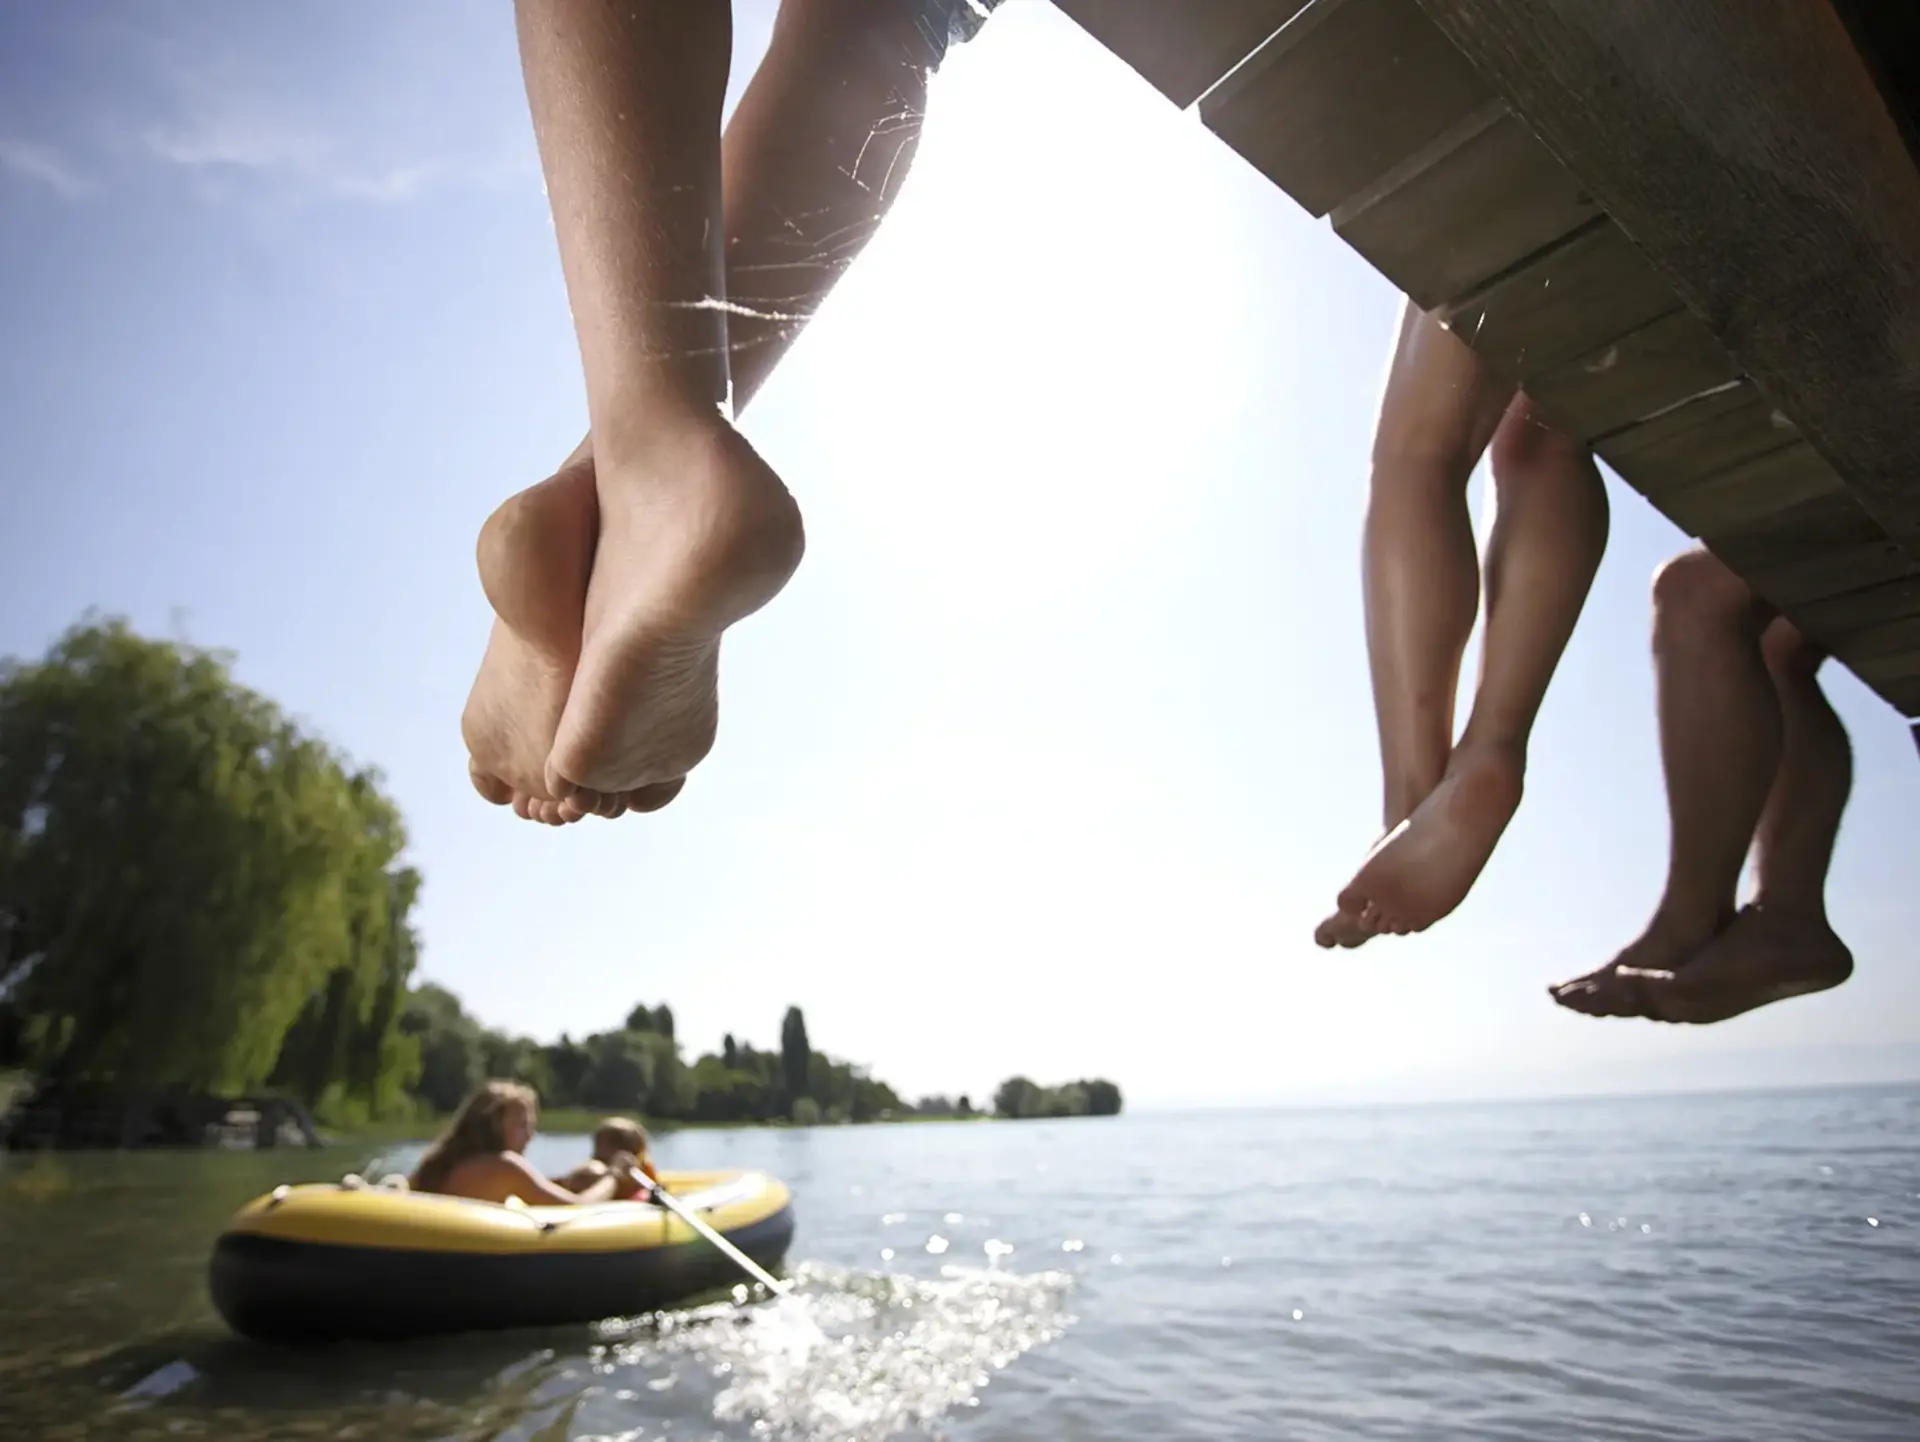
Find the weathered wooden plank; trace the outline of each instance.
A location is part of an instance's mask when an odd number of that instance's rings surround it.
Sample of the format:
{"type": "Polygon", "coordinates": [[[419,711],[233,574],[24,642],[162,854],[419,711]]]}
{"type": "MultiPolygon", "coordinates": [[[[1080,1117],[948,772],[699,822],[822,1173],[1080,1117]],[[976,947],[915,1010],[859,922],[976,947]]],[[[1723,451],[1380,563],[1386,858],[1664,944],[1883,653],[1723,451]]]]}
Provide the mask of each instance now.
{"type": "MultiPolygon", "coordinates": [[[[1878,684],[1873,688],[1903,715],[1910,718],[1920,716],[1920,679],[1878,684]]],[[[1920,728],[1916,728],[1916,743],[1920,745],[1920,728]]]]}
{"type": "Polygon", "coordinates": [[[1897,580],[1801,605],[1791,619],[1803,632],[1830,647],[1839,645],[1855,633],[1881,625],[1920,615],[1920,575],[1897,580]]]}
{"type": "MultiPolygon", "coordinates": [[[[1484,105],[1493,95],[1488,85],[1422,14],[1416,0],[1314,0],[1199,100],[1200,113],[1207,126],[1314,216],[1323,216],[1484,105]]],[[[1181,14],[1192,13],[1213,0],[1191,0],[1181,14]]]]}
{"type": "Polygon", "coordinates": [[[1744,566],[1729,560],[1736,570],[1741,570],[1755,591],[1790,616],[1809,602],[1844,594],[1849,590],[1920,572],[1902,547],[1886,538],[1848,548],[1824,551],[1796,550],[1794,558],[1769,567],[1744,566]]]}
{"type": "Polygon", "coordinates": [[[1827,0],[1772,0],[1759,22],[1749,6],[1716,0],[1665,0],[1656,4],[1596,4],[1591,0],[1419,0],[1428,14],[1603,205],[1752,376],[1832,463],[1890,535],[1920,552],[1920,176],[1873,78],[1827,0]]]}
{"type": "Polygon", "coordinates": [[[1774,507],[1757,519],[1702,529],[1701,536],[1737,568],[1767,569],[1810,555],[1847,551],[1888,539],[1850,494],[1843,489],[1827,492],[1790,505],[1774,507]]]}
{"type": "Polygon", "coordinates": [[[1839,658],[1865,682],[1876,689],[1920,682],[1920,649],[1904,653],[1886,656],[1858,658],[1842,653],[1839,658]]]}
{"type": "MultiPolygon", "coordinates": [[[[1833,500],[1849,503],[1839,512],[1870,527],[1872,523],[1853,505],[1841,479],[1810,445],[1800,442],[1758,456],[1699,481],[1668,490],[1651,499],[1658,508],[1691,536],[1733,535],[1752,530],[1787,511],[1802,517],[1827,512],[1801,511],[1810,503],[1833,500]]],[[[1843,541],[1880,539],[1880,532],[1871,529],[1859,534],[1844,532],[1843,541]]]]}
{"type": "Polygon", "coordinates": [[[1920,684],[1920,613],[1863,629],[1846,638],[1832,648],[1835,655],[1862,679],[1891,700],[1895,699],[1894,692],[1920,684]]]}
{"type": "Polygon", "coordinates": [[[1589,194],[1497,99],[1481,107],[1331,212],[1334,231],[1425,311],[1461,297],[1593,220],[1600,212],[1589,194]]]}
{"type": "Polygon", "coordinates": [[[1698,398],[1597,440],[1594,448],[1622,477],[1644,494],[1655,498],[1678,485],[1694,483],[1800,439],[1797,429],[1747,380],[1698,398]]]}
{"type": "Polygon", "coordinates": [[[1722,532],[1703,530],[1700,538],[1761,595],[1790,616],[1803,604],[1920,573],[1920,566],[1861,508],[1851,492],[1841,491],[1773,511],[1763,519],[1722,532]]]}
{"type": "Polygon", "coordinates": [[[1207,0],[1198,4],[1170,4],[1168,0],[1055,0],[1056,6],[1182,109],[1190,105],[1305,7],[1309,0],[1207,0]]]}
{"type": "Polygon", "coordinates": [[[1497,373],[1521,383],[1575,358],[1595,350],[1680,307],[1667,285],[1612,222],[1603,217],[1547,251],[1459,301],[1435,309],[1440,321],[1474,348],[1497,373]]]}
{"type": "Polygon", "coordinates": [[[1920,674],[1920,615],[1913,615],[1859,630],[1840,643],[1836,652],[1864,677],[1872,679],[1865,665],[1884,663],[1908,669],[1893,671],[1882,670],[1879,674],[1920,674]]]}
{"type": "Polygon", "coordinates": [[[1706,326],[1687,311],[1673,311],[1616,340],[1529,379],[1527,392],[1556,426],[1579,439],[1591,440],[1735,383],[1739,378],[1734,363],[1706,326]]]}

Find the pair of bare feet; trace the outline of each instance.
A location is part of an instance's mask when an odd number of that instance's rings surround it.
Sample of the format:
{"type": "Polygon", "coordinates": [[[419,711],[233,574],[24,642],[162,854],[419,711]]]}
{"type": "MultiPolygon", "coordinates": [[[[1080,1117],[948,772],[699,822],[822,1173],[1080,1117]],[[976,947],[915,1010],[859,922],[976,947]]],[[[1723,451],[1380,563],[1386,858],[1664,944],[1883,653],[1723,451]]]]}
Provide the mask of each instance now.
{"type": "MultiPolygon", "coordinates": [[[[1596,971],[1549,987],[1551,998],[1567,1009],[1597,1017],[1636,1017],[1671,1023],[1712,1024],[1771,1003],[1838,987],[1852,975],[1853,957],[1818,907],[1780,905],[1758,900],[1734,912],[1686,920],[1660,911],[1636,940],[1596,971]]],[[[1381,933],[1402,935],[1427,928],[1460,904],[1484,867],[1521,799],[1524,758],[1498,747],[1457,748],[1441,781],[1405,820],[1388,830],[1339,899],[1339,910],[1319,926],[1315,939],[1324,947],[1354,947],[1381,933]]]]}
{"type": "Polygon", "coordinates": [[[485,800],[547,825],[658,810],[677,796],[689,771],[709,753],[717,730],[717,654],[724,630],[766,604],[789,580],[805,549],[801,514],[783,483],[734,429],[717,415],[662,429],[658,441],[630,462],[597,465],[585,446],[552,476],[508,499],[484,524],[477,551],[482,585],[497,618],[462,720],[472,783],[485,800]]]}
{"type": "Polygon", "coordinates": [[[1772,1003],[1829,989],[1845,982],[1853,971],[1852,955],[1819,910],[1777,906],[1757,901],[1705,925],[1691,924],[1658,913],[1645,932],[1609,964],[1587,975],[1550,987],[1548,992],[1561,1007],[1596,1017],[1637,1017],[1670,1023],[1711,1024],[1772,1003]]]}
{"type": "MultiPolygon", "coordinates": [[[[1657,913],[1641,936],[1596,971],[1548,988],[1556,1004],[1586,1015],[1701,1025],[1723,1021],[1772,1003],[1837,987],[1852,975],[1853,957],[1819,908],[1754,902],[1737,911],[1693,920],[1657,913]]],[[[1315,932],[1320,946],[1354,947],[1381,933],[1401,935],[1424,929],[1457,907],[1478,877],[1520,801],[1524,760],[1493,747],[1456,750],[1444,778],[1408,818],[1388,830],[1339,899],[1340,909],[1315,932]]]]}

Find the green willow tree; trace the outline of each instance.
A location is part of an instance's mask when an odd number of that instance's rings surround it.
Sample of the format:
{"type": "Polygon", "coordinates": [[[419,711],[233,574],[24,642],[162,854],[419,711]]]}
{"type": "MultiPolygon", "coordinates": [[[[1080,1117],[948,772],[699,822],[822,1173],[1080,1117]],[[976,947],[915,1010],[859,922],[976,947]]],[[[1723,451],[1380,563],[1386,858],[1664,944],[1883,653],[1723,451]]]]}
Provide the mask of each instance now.
{"type": "Polygon", "coordinates": [[[22,1021],[30,1064],[51,1077],[143,1090],[247,1091],[272,1082],[316,1101],[333,1095],[361,1111],[378,1111],[401,1100],[418,1058],[399,1026],[418,944],[408,924],[420,877],[397,864],[406,833],[375,772],[353,769],[264,698],[233,681],[223,655],[138,636],[119,620],[75,626],[38,662],[0,661],[0,994],[22,1021]]]}

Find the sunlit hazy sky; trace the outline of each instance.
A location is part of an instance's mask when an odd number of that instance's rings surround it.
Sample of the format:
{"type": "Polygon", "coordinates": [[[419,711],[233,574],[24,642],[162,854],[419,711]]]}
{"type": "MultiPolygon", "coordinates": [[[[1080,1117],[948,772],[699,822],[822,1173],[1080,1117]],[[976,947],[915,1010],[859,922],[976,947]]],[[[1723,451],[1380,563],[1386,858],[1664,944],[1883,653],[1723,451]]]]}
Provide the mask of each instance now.
{"type": "MultiPolygon", "coordinates": [[[[1648,577],[1685,539],[1619,483],[1611,550],[1537,733],[1527,804],[1470,903],[1430,934],[1328,958],[1309,935],[1377,828],[1377,773],[1361,631],[1357,547],[1370,423],[1399,300],[1361,260],[1041,0],[1013,0],[937,79],[919,163],[889,224],[745,420],[806,506],[812,548],[794,585],[726,644],[721,743],[668,812],[552,833],[485,806],[469,790],[456,722],[488,628],[471,542],[494,503],[550,470],[584,429],[584,396],[504,2],[70,3],[0,16],[0,652],[37,653],[89,606],[238,654],[238,674],[389,777],[426,878],[423,967],[487,1022],[543,1037],[613,1025],[635,1000],[670,1001],[695,1047],[729,1030],[769,1045],[788,1002],[805,1005],[815,1041],[911,1091],[984,1091],[1008,1073],[1115,1076],[1138,1104],[1755,1081],[1874,1075],[1920,1056],[1920,904],[1913,885],[1920,765],[1899,719],[1846,674],[1828,680],[1857,746],[1858,780],[1830,899],[1861,966],[1847,987],[1700,1033],[1582,1019],[1553,1008],[1543,986],[1603,960],[1637,931],[1658,892],[1666,841],[1646,646],[1648,577]]],[[[771,0],[739,5],[735,94],[767,42],[771,0]]]]}

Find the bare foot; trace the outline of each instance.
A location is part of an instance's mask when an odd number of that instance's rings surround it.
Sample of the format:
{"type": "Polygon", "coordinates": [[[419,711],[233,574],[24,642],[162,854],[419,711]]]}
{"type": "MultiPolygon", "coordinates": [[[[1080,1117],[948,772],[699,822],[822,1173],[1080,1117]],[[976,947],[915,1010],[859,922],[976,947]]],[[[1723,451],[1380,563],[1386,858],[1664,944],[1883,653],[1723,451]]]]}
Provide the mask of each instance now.
{"type": "Polygon", "coordinates": [[[1769,908],[1747,905],[1721,934],[1690,959],[1671,967],[1621,966],[1616,974],[1621,983],[1638,991],[1644,1007],[1636,1013],[1657,1021],[1710,1025],[1777,1001],[1830,989],[1848,980],[1854,967],[1851,954],[1821,913],[1769,908]]]}
{"type": "Polygon", "coordinates": [[[1657,913],[1643,934],[1605,965],[1581,977],[1549,987],[1550,996],[1561,1006],[1592,1016],[1643,1016],[1645,1000],[1635,975],[1670,972],[1686,965],[1706,947],[1732,918],[1728,916],[1702,923],[1678,920],[1663,912],[1657,913]]]}
{"type": "Polygon", "coordinates": [[[723,631],[772,600],[797,567],[805,545],[800,514],[786,487],[737,432],[716,418],[666,440],[637,464],[601,466],[596,480],[601,530],[591,565],[577,667],[545,766],[545,793],[571,808],[593,810],[599,799],[681,779],[710,751],[717,725],[717,656],[723,631]]]}
{"type": "Polygon", "coordinates": [[[1464,745],[1455,749],[1440,783],[1406,820],[1385,835],[1338,899],[1339,911],[1315,932],[1320,945],[1354,945],[1383,932],[1402,935],[1422,931],[1450,913],[1465,899],[1521,801],[1525,758],[1508,746],[1464,745]]]}
{"type": "Polygon", "coordinates": [[[497,618],[462,720],[471,780],[481,796],[495,805],[510,805],[521,817],[555,826],[591,814],[613,817],[629,809],[653,810],[671,800],[678,787],[560,802],[546,787],[544,768],[575,671],[598,518],[591,460],[566,467],[503,503],[484,524],[477,551],[482,584],[497,618]]]}
{"type": "Polygon", "coordinates": [[[1360,946],[1379,933],[1369,926],[1365,915],[1352,915],[1343,911],[1337,911],[1316,927],[1314,938],[1317,945],[1325,949],[1337,948],[1348,949],[1360,946]]]}

